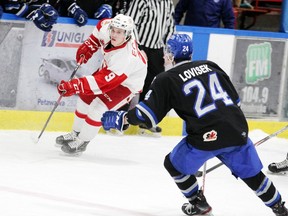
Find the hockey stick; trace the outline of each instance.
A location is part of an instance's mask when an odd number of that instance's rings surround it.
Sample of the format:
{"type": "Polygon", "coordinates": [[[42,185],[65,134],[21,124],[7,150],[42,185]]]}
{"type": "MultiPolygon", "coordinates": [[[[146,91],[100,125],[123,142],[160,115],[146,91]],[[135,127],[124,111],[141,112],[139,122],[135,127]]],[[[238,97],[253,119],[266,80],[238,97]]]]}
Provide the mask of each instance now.
{"type": "MultiPolygon", "coordinates": [[[[47,120],[44,125],[44,126],[39,135],[36,141],[36,143],[38,143],[49,122],[56,109],[60,103],[61,100],[64,94],[64,91],[59,97],[54,106],[47,120]]],[[[77,71],[82,63],[84,59],[84,56],[82,56],[80,60],[77,64],[77,65],[74,69],[69,79],[70,80],[74,77],[77,71]]]]}
{"type": "MultiPolygon", "coordinates": [[[[258,146],[268,140],[278,135],[288,129],[288,125],[286,125],[286,126],[275,132],[269,135],[255,143],[254,146],[258,146]]],[[[217,164],[210,168],[206,170],[206,174],[214,170],[223,165],[223,163],[221,162],[217,164]]],[[[197,177],[201,177],[203,174],[203,172],[201,171],[196,171],[198,172],[194,175],[197,177]]]]}
{"type": "Polygon", "coordinates": [[[202,177],[203,175],[202,182],[203,180],[201,189],[202,190],[204,195],[205,184],[207,169],[207,160],[204,164],[203,168],[202,177]]]}

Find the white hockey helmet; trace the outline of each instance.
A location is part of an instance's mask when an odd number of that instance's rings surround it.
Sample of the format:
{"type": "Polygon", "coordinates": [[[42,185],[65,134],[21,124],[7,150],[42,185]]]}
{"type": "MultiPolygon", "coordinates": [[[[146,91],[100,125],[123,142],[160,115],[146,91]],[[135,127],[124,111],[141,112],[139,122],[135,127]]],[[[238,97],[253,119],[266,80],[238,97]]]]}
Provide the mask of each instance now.
{"type": "Polygon", "coordinates": [[[117,14],[111,21],[110,28],[113,27],[125,30],[125,34],[126,38],[130,37],[133,31],[134,26],[134,22],[132,18],[129,16],[128,16],[121,14],[117,14]]]}

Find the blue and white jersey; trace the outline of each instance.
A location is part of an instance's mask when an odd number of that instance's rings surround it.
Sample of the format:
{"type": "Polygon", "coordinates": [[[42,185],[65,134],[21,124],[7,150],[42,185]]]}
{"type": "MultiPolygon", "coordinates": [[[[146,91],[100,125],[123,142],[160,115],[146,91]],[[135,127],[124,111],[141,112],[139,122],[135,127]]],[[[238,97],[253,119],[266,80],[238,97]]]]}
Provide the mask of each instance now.
{"type": "Polygon", "coordinates": [[[134,109],[128,112],[128,123],[137,125],[144,124],[149,127],[154,126],[162,120],[171,109],[174,109],[179,116],[185,121],[188,143],[201,150],[214,150],[226,147],[244,145],[247,143],[248,131],[248,127],[246,119],[240,107],[240,101],[239,96],[236,91],[227,74],[216,64],[210,61],[186,61],[180,63],[168,71],[157,75],[150,87],[150,89],[146,95],[144,101],[140,102],[134,109]]]}

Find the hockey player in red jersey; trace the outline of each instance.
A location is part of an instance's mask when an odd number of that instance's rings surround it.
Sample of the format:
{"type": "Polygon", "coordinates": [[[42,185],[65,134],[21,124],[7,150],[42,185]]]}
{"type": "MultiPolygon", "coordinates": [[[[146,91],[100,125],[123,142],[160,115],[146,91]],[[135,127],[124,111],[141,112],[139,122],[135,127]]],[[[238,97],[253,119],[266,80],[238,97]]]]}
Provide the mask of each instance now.
{"type": "Polygon", "coordinates": [[[171,62],[173,67],[164,73],[157,75],[146,95],[144,100],[137,104],[135,108],[127,112],[121,111],[109,111],[104,114],[101,120],[105,131],[115,127],[119,130],[125,130],[130,124],[139,125],[143,124],[149,127],[157,125],[172,108],[185,121],[187,136],[183,138],[165,158],[164,165],[180,190],[189,202],[182,205],[182,211],[188,215],[210,215],[212,210],[204,195],[203,190],[199,188],[195,174],[206,161],[212,158],[217,157],[230,169],[234,176],[243,180],[262,201],[266,206],[271,208],[276,216],[288,216],[288,212],[277,189],[261,170],[263,167],[255,148],[248,136],[248,126],[244,115],[241,110],[239,97],[227,74],[215,63],[210,61],[191,61],[192,49],[192,41],[187,34],[174,34],[167,42],[167,52],[165,59],[171,62]]]}
{"type": "Polygon", "coordinates": [[[71,154],[77,154],[85,151],[87,145],[97,134],[101,126],[101,117],[104,112],[108,110],[117,110],[129,102],[135,94],[142,90],[147,70],[146,59],[138,48],[138,44],[134,38],[133,33],[134,23],[131,17],[120,14],[112,19],[104,19],[99,22],[90,36],[77,50],[76,59],[79,63],[84,56],[84,64],[88,61],[96,51],[100,50],[103,54],[103,62],[100,68],[91,75],[80,78],[76,78],[66,82],[62,80],[58,87],[59,94],[66,96],[70,96],[75,94],[79,94],[72,132],[62,136],[57,137],[56,144],[61,146],[62,151],[71,154]]]}

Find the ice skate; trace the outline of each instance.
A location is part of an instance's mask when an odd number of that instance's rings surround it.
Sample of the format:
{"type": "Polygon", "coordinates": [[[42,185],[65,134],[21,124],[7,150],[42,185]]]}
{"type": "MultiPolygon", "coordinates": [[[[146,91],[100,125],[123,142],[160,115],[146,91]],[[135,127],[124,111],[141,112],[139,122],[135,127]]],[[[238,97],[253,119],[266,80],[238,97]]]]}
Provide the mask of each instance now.
{"type": "Polygon", "coordinates": [[[272,208],[272,209],[276,216],[288,216],[288,211],[286,207],[284,206],[285,202],[279,201],[279,202],[275,204],[272,208]]]}
{"type": "Polygon", "coordinates": [[[203,191],[199,190],[197,195],[195,199],[191,203],[187,203],[183,204],[182,209],[183,212],[187,215],[191,215],[195,216],[202,215],[213,216],[211,207],[207,202],[205,197],[203,193],[203,191]]]}
{"type": "Polygon", "coordinates": [[[62,135],[57,137],[56,139],[56,143],[55,146],[60,148],[61,147],[64,145],[66,145],[70,142],[75,140],[79,133],[80,132],[77,132],[73,130],[73,131],[67,134],[62,135]]]}
{"type": "Polygon", "coordinates": [[[271,173],[276,174],[286,174],[288,170],[288,152],[286,158],[284,161],[277,163],[271,163],[268,167],[268,169],[271,173]]]}
{"type": "Polygon", "coordinates": [[[141,125],[140,127],[139,125],[139,129],[138,134],[142,136],[158,137],[162,137],[161,136],[162,129],[158,126],[154,127],[148,129],[147,127],[141,125]]]}
{"type": "Polygon", "coordinates": [[[86,148],[89,143],[89,141],[84,141],[76,137],[74,141],[68,142],[68,144],[66,145],[62,145],[61,150],[66,153],[73,156],[78,156],[82,154],[86,149],[86,148]]]}

